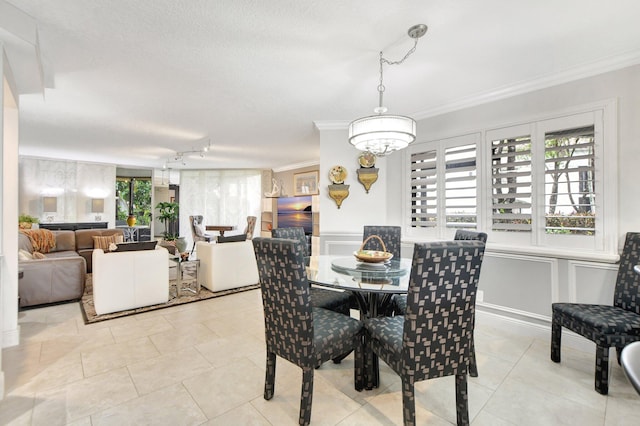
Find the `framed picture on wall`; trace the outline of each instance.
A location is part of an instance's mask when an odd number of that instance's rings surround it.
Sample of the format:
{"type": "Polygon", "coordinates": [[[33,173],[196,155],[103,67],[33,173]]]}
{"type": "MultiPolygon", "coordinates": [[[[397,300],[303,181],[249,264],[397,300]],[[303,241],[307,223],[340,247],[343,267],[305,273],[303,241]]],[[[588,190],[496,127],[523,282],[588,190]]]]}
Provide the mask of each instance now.
{"type": "Polygon", "coordinates": [[[318,180],[319,176],[318,171],[313,171],[309,172],[299,173],[294,174],[294,196],[309,195],[314,195],[318,194],[318,180]]]}

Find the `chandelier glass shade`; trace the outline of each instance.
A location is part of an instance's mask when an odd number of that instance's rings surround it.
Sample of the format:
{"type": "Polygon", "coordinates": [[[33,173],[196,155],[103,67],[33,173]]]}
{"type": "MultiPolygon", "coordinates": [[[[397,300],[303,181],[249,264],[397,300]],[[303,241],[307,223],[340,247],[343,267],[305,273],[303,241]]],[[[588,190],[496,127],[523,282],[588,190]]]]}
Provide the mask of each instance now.
{"type": "Polygon", "coordinates": [[[415,140],[416,136],[416,122],[410,117],[395,115],[379,114],[360,118],[350,123],[349,128],[349,141],[357,150],[368,151],[378,156],[383,156],[398,150],[405,148],[415,140]]]}
{"type": "Polygon", "coordinates": [[[408,35],[414,40],[414,45],[403,58],[397,61],[391,61],[383,57],[383,52],[380,52],[379,69],[379,83],[377,88],[379,97],[379,106],[373,110],[377,115],[362,117],[351,122],[349,126],[348,141],[356,148],[363,151],[368,151],[378,156],[383,156],[406,147],[416,140],[416,122],[411,118],[406,116],[385,114],[387,110],[383,105],[383,97],[385,89],[383,81],[383,65],[400,65],[415,51],[418,41],[427,31],[427,26],[423,24],[413,25],[408,31],[408,35]]]}

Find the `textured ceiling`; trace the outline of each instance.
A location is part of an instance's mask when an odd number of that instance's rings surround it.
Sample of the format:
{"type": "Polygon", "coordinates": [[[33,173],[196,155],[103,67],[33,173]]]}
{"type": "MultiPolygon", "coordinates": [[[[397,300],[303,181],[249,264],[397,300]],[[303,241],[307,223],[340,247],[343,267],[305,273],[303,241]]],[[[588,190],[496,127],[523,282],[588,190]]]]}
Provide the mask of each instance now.
{"type": "MultiPolygon", "coordinates": [[[[174,163],[173,168],[280,168],[319,160],[319,139],[313,121],[349,121],[371,113],[377,102],[378,54],[381,49],[389,59],[400,59],[412,45],[406,29],[419,22],[429,25],[429,32],[420,40],[416,52],[402,65],[385,68],[385,103],[391,113],[424,117],[461,106],[634,63],[640,63],[640,3],[636,0],[481,0],[384,1],[380,0],[274,0],[268,1],[123,0],[10,0],[6,1],[30,16],[37,25],[45,85],[44,94],[20,78],[29,70],[14,69],[20,92],[20,154],[153,167],[160,167],[178,151],[197,150],[211,140],[212,150],[203,158],[187,155],[185,167],[174,163]]],[[[21,67],[20,49],[11,49],[9,60],[21,67]]],[[[0,41],[10,38],[0,27],[0,41]]]]}

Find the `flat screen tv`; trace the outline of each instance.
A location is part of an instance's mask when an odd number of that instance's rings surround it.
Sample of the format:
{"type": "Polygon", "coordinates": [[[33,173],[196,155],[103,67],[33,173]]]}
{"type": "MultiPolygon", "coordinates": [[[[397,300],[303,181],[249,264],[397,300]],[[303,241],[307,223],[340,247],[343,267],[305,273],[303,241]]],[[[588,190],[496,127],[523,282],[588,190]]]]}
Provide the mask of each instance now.
{"type": "Polygon", "coordinates": [[[312,201],[312,196],[301,196],[299,197],[284,197],[278,198],[277,205],[277,225],[279,228],[292,227],[303,227],[305,231],[305,234],[311,235],[313,230],[312,201]]]}

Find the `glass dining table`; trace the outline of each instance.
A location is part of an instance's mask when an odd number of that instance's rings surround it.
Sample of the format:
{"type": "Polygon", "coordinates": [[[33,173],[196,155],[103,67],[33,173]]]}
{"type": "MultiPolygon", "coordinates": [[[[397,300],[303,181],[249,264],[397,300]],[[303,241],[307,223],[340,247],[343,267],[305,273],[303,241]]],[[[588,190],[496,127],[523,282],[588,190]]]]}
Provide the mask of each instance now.
{"type": "Polygon", "coordinates": [[[313,283],[326,287],[352,291],[358,301],[360,311],[364,318],[372,318],[384,313],[388,307],[393,294],[400,294],[407,293],[411,264],[411,259],[403,258],[382,263],[367,263],[358,261],[354,256],[347,257],[343,256],[319,255],[321,256],[310,256],[307,271],[308,279],[313,283]]]}
{"type": "MultiPolygon", "coordinates": [[[[307,267],[307,277],[312,284],[343,290],[351,291],[356,298],[362,319],[377,317],[388,312],[394,294],[406,294],[408,289],[411,266],[412,260],[408,258],[394,259],[384,263],[367,263],[358,261],[354,256],[347,257],[343,256],[320,255],[310,257],[307,267]]],[[[378,388],[379,378],[378,360],[375,355],[369,354],[373,367],[373,376],[367,380],[366,389],[378,388]]]]}

